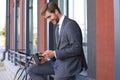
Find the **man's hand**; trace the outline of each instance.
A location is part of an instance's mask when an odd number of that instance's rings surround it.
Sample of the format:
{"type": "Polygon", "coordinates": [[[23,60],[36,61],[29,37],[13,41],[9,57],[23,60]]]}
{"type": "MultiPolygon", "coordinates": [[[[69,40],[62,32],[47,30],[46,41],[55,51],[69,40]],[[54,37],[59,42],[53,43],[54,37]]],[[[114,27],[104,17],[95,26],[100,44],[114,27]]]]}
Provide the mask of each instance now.
{"type": "Polygon", "coordinates": [[[54,56],[54,51],[51,50],[47,50],[41,55],[48,59],[51,58],[55,57],[54,56]]]}
{"type": "Polygon", "coordinates": [[[42,64],[46,62],[47,60],[48,62],[47,58],[43,57],[42,57],[40,61],[40,64],[42,64]]]}
{"type": "MultiPolygon", "coordinates": [[[[41,57],[40,62],[39,60],[40,64],[46,63],[44,62],[48,61],[48,59],[44,57],[41,57]]],[[[35,60],[33,59],[34,60],[30,61],[31,62],[29,63],[36,64],[35,60]]]]}

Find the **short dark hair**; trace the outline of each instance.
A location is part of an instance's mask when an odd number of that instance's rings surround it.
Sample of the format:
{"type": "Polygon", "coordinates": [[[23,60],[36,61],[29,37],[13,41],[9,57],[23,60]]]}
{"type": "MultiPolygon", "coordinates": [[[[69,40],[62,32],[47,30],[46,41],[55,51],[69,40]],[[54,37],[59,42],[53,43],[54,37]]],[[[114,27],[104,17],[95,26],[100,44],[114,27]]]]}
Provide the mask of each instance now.
{"type": "Polygon", "coordinates": [[[53,2],[48,2],[50,3],[47,3],[43,6],[41,11],[41,15],[44,16],[46,12],[47,11],[51,13],[55,13],[55,9],[57,9],[59,13],[61,13],[60,10],[57,5],[53,2]]]}

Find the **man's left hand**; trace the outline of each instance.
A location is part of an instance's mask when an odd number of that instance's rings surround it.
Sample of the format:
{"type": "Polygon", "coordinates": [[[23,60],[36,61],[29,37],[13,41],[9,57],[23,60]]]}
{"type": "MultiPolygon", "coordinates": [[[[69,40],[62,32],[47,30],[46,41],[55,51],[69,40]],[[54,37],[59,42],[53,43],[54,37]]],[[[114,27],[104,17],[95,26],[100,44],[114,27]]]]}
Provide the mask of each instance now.
{"type": "Polygon", "coordinates": [[[53,58],[54,56],[54,51],[50,50],[46,50],[42,55],[43,56],[46,58],[53,58]]]}

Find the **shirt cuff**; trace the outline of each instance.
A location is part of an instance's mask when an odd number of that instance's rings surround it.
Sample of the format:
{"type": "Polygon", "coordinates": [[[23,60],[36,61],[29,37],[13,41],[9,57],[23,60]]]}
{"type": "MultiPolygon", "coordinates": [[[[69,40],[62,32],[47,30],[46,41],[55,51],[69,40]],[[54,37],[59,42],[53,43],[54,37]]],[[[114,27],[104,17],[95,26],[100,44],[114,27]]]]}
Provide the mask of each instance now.
{"type": "Polygon", "coordinates": [[[55,57],[56,59],[56,53],[57,52],[53,51],[55,57]]]}

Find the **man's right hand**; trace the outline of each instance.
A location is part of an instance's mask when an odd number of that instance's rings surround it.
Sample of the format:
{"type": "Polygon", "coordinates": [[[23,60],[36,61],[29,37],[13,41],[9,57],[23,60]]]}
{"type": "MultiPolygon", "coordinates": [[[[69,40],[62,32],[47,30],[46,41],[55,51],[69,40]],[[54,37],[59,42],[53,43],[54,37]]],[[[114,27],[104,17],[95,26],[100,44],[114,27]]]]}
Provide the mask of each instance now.
{"type": "Polygon", "coordinates": [[[42,64],[46,62],[47,60],[48,62],[47,58],[43,57],[40,59],[40,64],[42,64]]]}

